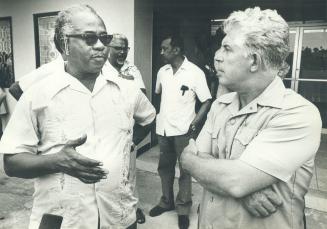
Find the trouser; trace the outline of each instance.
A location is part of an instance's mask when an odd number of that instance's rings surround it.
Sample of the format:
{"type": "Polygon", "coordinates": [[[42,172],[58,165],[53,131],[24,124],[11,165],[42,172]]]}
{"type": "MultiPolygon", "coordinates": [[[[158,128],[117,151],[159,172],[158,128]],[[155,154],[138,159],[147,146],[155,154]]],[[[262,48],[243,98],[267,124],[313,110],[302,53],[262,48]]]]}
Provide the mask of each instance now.
{"type": "MultiPolygon", "coordinates": [[[[175,175],[175,167],[177,159],[179,160],[181,154],[183,150],[188,144],[190,137],[185,135],[175,136],[162,136],[158,135],[158,140],[160,148],[160,155],[159,159],[158,172],[161,179],[162,191],[162,196],[158,205],[164,208],[170,208],[174,206],[174,196],[173,187],[175,175]]],[[[176,210],[179,215],[189,215],[192,203],[191,194],[191,178],[190,174],[185,171],[179,164],[180,173],[179,182],[179,189],[178,193],[176,197],[176,210]]]]}

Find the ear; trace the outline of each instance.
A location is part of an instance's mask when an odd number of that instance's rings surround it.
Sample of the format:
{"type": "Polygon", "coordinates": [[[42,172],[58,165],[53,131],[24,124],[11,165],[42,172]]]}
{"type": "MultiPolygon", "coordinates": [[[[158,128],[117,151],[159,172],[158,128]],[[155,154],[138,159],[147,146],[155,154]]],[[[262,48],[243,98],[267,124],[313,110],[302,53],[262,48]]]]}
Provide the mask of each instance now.
{"type": "Polygon", "coordinates": [[[181,51],[182,50],[178,47],[173,47],[173,51],[177,54],[179,54],[181,51]]]}
{"type": "Polygon", "coordinates": [[[66,37],[63,39],[64,43],[64,54],[67,56],[69,56],[69,52],[68,39],[66,37]]]}
{"type": "Polygon", "coordinates": [[[258,53],[254,53],[252,54],[251,55],[250,71],[251,72],[255,72],[259,70],[261,63],[262,65],[262,60],[259,54],[258,53]]]}

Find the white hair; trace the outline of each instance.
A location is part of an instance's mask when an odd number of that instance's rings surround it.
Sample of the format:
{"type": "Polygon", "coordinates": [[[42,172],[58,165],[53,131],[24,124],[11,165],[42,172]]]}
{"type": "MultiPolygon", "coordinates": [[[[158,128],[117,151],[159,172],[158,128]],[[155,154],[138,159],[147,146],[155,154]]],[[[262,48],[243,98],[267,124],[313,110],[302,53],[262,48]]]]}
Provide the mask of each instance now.
{"type": "Polygon", "coordinates": [[[258,7],[253,8],[249,8],[244,11],[234,11],[224,22],[224,30],[227,34],[230,30],[239,29],[241,33],[245,36],[245,40],[244,44],[249,55],[256,53],[258,53],[262,59],[265,66],[268,66],[272,68],[279,69],[285,66],[285,61],[289,53],[289,29],[288,25],[282,17],[274,10],[266,9],[268,10],[262,10],[258,7]]]}

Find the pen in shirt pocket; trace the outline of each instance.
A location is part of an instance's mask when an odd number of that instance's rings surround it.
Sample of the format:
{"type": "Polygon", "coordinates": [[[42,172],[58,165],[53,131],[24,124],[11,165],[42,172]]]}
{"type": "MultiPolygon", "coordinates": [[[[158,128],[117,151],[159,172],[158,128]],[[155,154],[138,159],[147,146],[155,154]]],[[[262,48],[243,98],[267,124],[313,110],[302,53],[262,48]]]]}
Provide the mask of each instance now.
{"type": "Polygon", "coordinates": [[[182,85],[180,89],[182,92],[182,96],[184,96],[185,92],[186,91],[190,89],[186,86],[184,85],[182,85]]]}

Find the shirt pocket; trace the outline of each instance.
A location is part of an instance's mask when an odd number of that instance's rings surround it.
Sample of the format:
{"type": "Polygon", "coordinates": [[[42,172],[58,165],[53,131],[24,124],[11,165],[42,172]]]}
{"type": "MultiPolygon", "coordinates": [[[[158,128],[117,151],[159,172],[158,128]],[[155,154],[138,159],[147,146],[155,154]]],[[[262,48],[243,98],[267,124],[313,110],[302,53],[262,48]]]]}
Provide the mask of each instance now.
{"type": "Polygon", "coordinates": [[[191,85],[181,84],[179,88],[179,92],[181,96],[180,95],[180,100],[182,104],[186,104],[192,102],[193,102],[193,101],[195,97],[195,93],[191,85]],[[186,87],[185,90],[182,90],[182,87],[186,87]],[[186,89],[187,87],[187,91],[186,89]]]}
{"type": "Polygon", "coordinates": [[[241,127],[236,134],[234,139],[232,150],[231,159],[234,159],[239,158],[248,145],[254,138],[256,136],[257,136],[259,130],[255,128],[247,127],[241,127]]]}
{"type": "Polygon", "coordinates": [[[218,158],[220,158],[221,148],[222,150],[221,146],[222,147],[219,143],[220,143],[219,140],[220,127],[217,127],[215,126],[212,133],[211,137],[212,143],[212,155],[218,158]]]}

